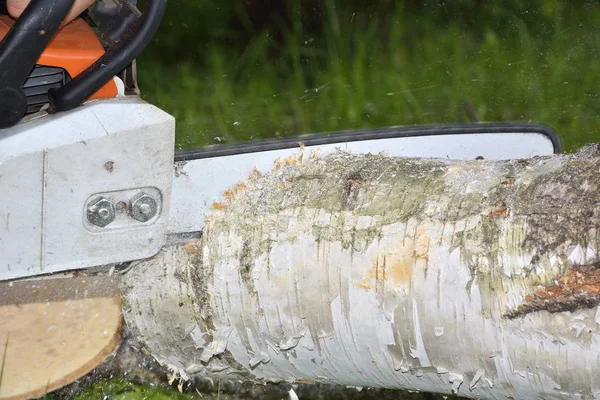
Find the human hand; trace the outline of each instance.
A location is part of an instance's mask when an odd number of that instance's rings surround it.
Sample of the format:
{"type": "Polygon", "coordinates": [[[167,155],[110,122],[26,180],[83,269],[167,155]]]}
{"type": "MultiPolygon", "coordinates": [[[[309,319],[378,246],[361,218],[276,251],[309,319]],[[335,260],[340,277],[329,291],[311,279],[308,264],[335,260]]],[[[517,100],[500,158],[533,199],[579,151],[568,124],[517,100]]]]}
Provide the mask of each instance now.
{"type": "MultiPolygon", "coordinates": [[[[64,23],[69,22],[75,18],[91,5],[95,0],[75,0],[73,6],[65,19],[64,23]]],[[[7,0],[7,8],[9,13],[13,18],[17,18],[21,14],[28,4],[29,4],[30,0],[7,0]]]]}

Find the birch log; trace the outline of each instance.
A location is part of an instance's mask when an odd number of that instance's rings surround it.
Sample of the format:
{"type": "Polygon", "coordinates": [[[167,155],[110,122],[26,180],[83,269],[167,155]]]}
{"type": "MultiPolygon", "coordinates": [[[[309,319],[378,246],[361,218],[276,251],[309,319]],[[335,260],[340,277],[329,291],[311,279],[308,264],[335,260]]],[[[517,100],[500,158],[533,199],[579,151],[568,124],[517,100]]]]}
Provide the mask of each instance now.
{"type": "Polygon", "coordinates": [[[409,389],[456,394],[474,398],[595,398],[600,392],[600,281],[599,254],[600,146],[588,146],[577,154],[501,162],[390,158],[379,155],[333,154],[305,161],[287,160],[262,177],[257,173],[224,195],[223,203],[215,203],[200,241],[171,246],[152,259],[137,264],[125,277],[122,290],[127,325],[144,341],[156,359],[179,373],[185,379],[197,375],[231,376],[254,381],[319,381],[346,385],[409,389]]]}

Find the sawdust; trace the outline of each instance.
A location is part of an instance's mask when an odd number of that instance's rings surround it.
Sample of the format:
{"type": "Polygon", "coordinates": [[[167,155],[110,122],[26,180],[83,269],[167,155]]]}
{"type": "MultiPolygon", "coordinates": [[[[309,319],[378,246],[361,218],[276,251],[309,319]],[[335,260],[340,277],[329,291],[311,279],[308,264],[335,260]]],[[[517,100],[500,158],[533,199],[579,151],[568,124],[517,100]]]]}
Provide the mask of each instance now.
{"type": "Polygon", "coordinates": [[[235,191],[236,193],[247,190],[247,187],[245,183],[241,181],[237,183],[235,191]]]}
{"type": "Polygon", "coordinates": [[[211,206],[211,210],[221,210],[226,208],[226,204],[222,202],[214,202],[211,206]]]}

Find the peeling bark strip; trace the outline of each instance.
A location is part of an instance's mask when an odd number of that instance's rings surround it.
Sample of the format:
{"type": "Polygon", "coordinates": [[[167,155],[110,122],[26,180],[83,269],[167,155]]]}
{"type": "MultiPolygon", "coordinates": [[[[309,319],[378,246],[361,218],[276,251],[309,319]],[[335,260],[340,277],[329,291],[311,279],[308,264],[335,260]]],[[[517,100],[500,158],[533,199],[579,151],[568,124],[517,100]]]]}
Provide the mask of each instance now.
{"type": "Polygon", "coordinates": [[[507,313],[507,318],[516,318],[532,312],[544,310],[553,313],[567,311],[573,312],[579,309],[597,307],[600,303],[600,268],[596,265],[594,266],[576,267],[569,270],[557,280],[555,284],[540,286],[536,291],[534,295],[525,296],[525,302],[515,310],[507,313]]]}
{"type": "Polygon", "coordinates": [[[311,160],[279,163],[271,174],[254,174],[242,188],[227,193],[208,219],[202,241],[167,248],[153,259],[138,263],[125,277],[123,292],[126,322],[159,361],[186,377],[212,375],[258,381],[298,380],[452,393],[475,398],[591,398],[600,393],[600,315],[598,311],[599,248],[600,151],[591,145],[577,154],[506,162],[406,159],[336,153],[311,160]]]}

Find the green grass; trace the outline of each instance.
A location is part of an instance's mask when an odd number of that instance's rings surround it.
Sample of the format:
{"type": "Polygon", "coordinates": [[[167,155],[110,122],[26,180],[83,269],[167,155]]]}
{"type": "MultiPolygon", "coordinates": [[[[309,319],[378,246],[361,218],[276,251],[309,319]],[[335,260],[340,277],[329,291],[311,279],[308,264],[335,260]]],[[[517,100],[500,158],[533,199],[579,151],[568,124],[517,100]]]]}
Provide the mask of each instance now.
{"type": "Polygon", "coordinates": [[[194,397],[179,393],[174,389],[159,388],[144,384],[138,384],[125,381],[121,379],[116,378],[100,382],[74,398],[74,400],[172,400],[189,400],[194,397]]]}
{"type": "Polygon", "coordinates": [[[550,126],[560,135],[567,150],[573,150],[587,142],[599,140],[600,34],[600,13],[597,6],[570,5],[560,1],[544,1],[533,16],[514,7],[509,10],[495,9],[470,16],[468,11],[456,18],[441,18],[427,9],[409,9],[391,0],[383,10],[353,12],[351,8],[337,9],[334,0],[324,0],[326,24],[319,32],[304,31],[300,7],[290,6],[290,13],[300,16],[287,25],[282,22],[275,36],[272,29],[252,33],[246,46],[236,46],[213,40],[178,55],[177,63],[159,54],[172,43],[159,37],[139,63],[140,84],[146,99],[172,113],[177,119],[177,141],[179,149],[260,138],[278,137],[303,133],[399,125],[480,121],[532,121],[550,126]]]}

